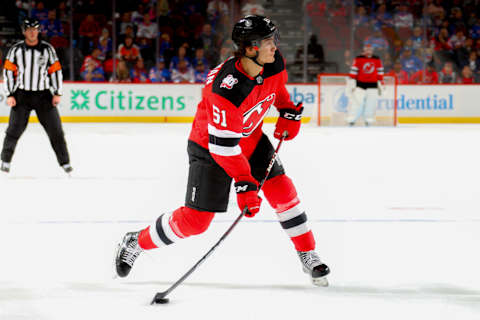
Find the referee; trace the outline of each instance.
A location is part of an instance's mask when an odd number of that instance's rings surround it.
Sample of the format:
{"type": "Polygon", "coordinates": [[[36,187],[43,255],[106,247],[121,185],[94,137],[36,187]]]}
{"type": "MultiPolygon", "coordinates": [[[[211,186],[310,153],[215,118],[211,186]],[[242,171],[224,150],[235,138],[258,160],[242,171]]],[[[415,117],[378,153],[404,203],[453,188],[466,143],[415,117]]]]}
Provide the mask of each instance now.
{"type": "Polygon", "coordinates": [[[7,53],[4,66],[4,87],[7,98],[7,105],[11,107],[9,123],[3,145],[0,170],[6,172],[10,172],[10,165],[18,140],[26,128],[31,111],[34,109],[40,123],[46,131],[60,165],[68,174],[72,171],[59,113],[56,107],[60,102],[62,83],[62,76],[61,65],[54,49],[48,42],[38,39],[40,24],[38,20],[33,18],[26,18],[22,24],[22,30],[25,40],[14,44],[7,53]]]}

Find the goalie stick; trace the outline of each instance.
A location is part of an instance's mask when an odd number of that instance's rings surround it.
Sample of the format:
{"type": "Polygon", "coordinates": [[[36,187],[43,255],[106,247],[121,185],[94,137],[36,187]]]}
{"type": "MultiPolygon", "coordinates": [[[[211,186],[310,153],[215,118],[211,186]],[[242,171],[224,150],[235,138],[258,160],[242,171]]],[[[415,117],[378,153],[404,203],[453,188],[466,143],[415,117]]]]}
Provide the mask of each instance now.
{"type": "MultiPolygon", "coordinates": [[[[162,292],[157,292],[152,301],[151,300],[151,305],[158,304],[165,304],[169,302],[169,299],[165,297],[168,295],[201,265],[213,252],[224,240],[231,232],[236,226],[245,214],[248,208],[249,207],[245,207],[240,214],[233,223],[208,252],[192,267],[179,279],[166,290],[162,292]]],[[[268,166],[265,175],[264,179],[259,183],[258,192],[260,190],[267,179],[278,155],[279,150],[282,144],[288,134],[285,130],[276,148],[268,166]]]]}

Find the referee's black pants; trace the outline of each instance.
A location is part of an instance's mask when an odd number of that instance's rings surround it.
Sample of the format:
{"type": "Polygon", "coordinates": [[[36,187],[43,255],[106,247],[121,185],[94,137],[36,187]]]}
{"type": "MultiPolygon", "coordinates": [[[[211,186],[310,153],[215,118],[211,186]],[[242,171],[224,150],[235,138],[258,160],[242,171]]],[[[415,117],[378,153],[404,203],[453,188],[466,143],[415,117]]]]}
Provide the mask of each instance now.
{"type": "Polygon", "coordinates": [[[31,91],[17,90],[14,95],[16,102],[16,106],[11,108],[9,122],[6,133],[1,154],[1,160],[5,162],[11,162],[17,143],[27,126],[31,111],[34,109],[40,123],[46,131],[57,158],[59,164],[63,165],[70,162],[68,152],[60,118],[57,108],[52,105],[52,100],[53,96],[49,90],[41,91],[31,91]]]}

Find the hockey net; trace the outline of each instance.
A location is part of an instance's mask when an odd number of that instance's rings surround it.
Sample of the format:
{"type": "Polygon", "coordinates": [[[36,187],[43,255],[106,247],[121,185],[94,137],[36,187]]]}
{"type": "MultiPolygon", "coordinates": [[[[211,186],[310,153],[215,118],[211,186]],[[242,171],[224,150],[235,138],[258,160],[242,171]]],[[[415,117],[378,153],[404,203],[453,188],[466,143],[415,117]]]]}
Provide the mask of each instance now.
{"type": "MultiPolygon", "coordinates": [[[[347,118],[347,112],[351,106],[352,100],[346,93],[348,74],[318,74],[318,95],[319,93],[317,116],[317,124],[321,126],[343,126],[347,125],[346,116],[347,118]]],[[[396,126],[397,122],[397,89],[396,78],[392,76],[384,76],[385,90],[378,99],[377,104],[376,117],[375,126],[396,126]]],[[[364,125],[363,116],[357,122],[360,126],[364,125]]]]}

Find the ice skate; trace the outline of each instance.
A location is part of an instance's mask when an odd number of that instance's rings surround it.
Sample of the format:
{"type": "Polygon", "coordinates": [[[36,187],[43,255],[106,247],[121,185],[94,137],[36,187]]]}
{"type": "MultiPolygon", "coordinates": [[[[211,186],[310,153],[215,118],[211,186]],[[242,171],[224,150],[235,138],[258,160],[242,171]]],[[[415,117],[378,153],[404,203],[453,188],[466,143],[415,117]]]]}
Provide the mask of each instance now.
{"type": "Polygon", "coordinates": [[[0,166],[0,170],[6,173],[9,173],[10,169],[10,163],[6,162],[2,162],[0,166]]]}
{"type": "Polygon", "coordinates": [[[117,276],[122,277],[126,277],[131,270],[135,261],[143,250],[138,244],[138,237],[141,232],[129,232],[123,237],[122,241],[118,245],[115,261],[116,271],[117,276]]]}
{"type": "Polygon", "coordinates": [[[328,281],[326,277],[330,272],[329,267],[321,261],[316,252],[312,250],[307,252],[297,251],[299,257],[303,267],[303,271],[311,276],[312,283],[317,286],[324,286],[324,287],[328,286],[328,281]]]}

